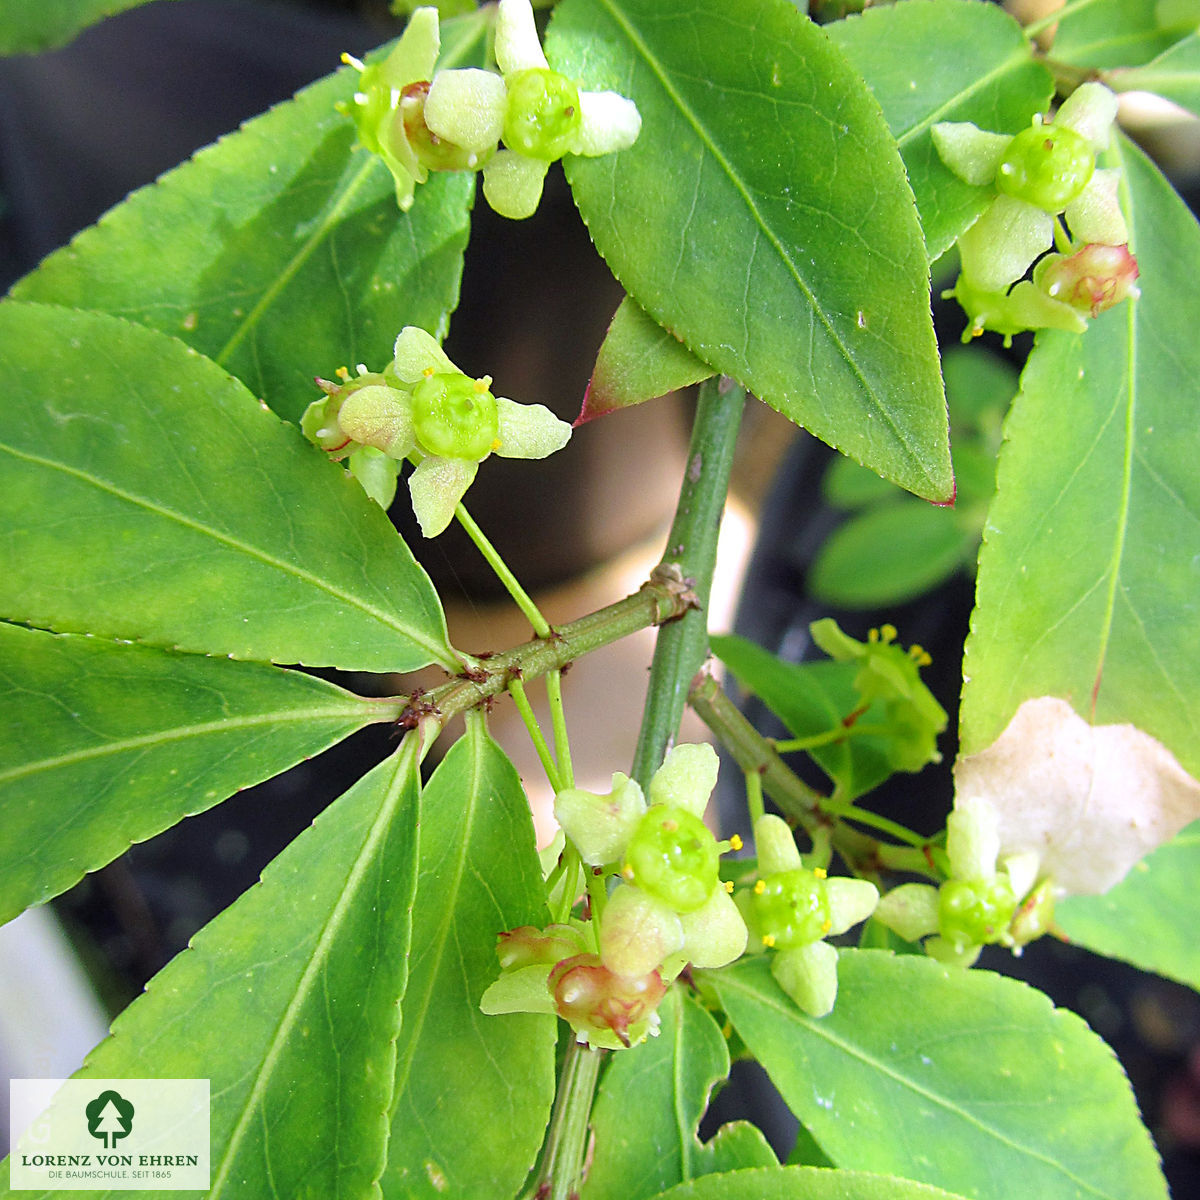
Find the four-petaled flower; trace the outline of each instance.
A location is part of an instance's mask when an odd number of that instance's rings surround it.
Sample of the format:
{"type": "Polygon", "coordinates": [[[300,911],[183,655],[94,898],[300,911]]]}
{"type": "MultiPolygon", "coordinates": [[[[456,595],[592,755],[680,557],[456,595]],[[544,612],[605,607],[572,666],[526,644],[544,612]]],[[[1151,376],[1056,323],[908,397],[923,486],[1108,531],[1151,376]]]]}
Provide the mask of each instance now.
{"type": "MultiPolygon", "coordinates": [[[[480,463],[492,453],[509,458],[538,459],[560,450],[570,438],[571,427],[541,405],[525,405],[492,394],[490,377],[472,378],[461,372],[426,331],[409,325],[396,338],[394,360],[382,374],[371,374],[360,368],[360,377],[341,386],[322,382],[326,396],[310,405],[301,422],[305,435],[335,458],[349,457],[355,474],[354,451],[367,447],[398,464],[406,459],[417,464],[408,481],[412,505],[424,536],[432,538],[447,528],[480,463]]],[[[391,500],[371,493],[384,507],[391,500]]]]}
{"type": "Polygon", "coordinates": [[[634,102],[613,92],[581,92],[574,82],[550,68],[538,38],[530,0],[500,0],[495,28],[495,58],[503,77],[489,76],[494,82],[485,86],[479,77],[485,72],[457,70],[440,72],[433,81],[425,108],[425,121],[436,135],[464,147],[494,147],[498,137],[505,146],[483,165],[484,196],[495,211],[514,220],[528,217],[536,210],[550,163],[566,154],[598,156],[629,148],[640,133],[641,118],[634,102]]]}
{"type": "MultiPolygon", "coordinates": [[[[968,338],[990,328],[1007,336],[1024,329],[1056,328],[1079,332],[1087,327],[1083,313],[1099,311],[1110,304],[1076,303],[1069,294],[1044,282],[1044,272],[1019,283],[1032,263],[1054,245],[1067,257],[1091,246],[1124,247],[1129,235],[1117,197],[1121,171],[1096,167],[1096,154],[1107,148],[1117,110],[1116,95],[1099,83],[1084,83],[1063,104],[1051,122],[1036,115],[1031,126],[1014,136],[983,131],[971,123],[938,123],[932,128],[933,141],[944,163],[966,183],[995,189],[996,195],[982,215],[958,240],[962,272],[953,293],[971,317],[968,338]],[[1064,216],[1070,231],[1069,239],[1057,218],[1064,216]]],[[[1096,281],[1091,290],[1113,303],[1131,291],[1130,267],[1123,261],[1113,267],[1119,279],[1096,281]]]]}

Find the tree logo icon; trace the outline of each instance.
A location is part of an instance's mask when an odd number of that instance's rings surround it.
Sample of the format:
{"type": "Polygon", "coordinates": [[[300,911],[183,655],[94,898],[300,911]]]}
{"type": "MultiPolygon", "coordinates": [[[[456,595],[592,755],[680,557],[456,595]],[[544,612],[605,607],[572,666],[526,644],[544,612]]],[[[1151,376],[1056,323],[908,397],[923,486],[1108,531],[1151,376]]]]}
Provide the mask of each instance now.
{"type": "Polygon", "coordinates": [[[112,1150],[117,1140],[128,1136],[132,1129],[134,1113],[134,1105],[112,1089],[103,1092],[85,1106],[85,1112],[89,1133],[94,1137],[103,1141],[106,1149],[112,1150]]]}

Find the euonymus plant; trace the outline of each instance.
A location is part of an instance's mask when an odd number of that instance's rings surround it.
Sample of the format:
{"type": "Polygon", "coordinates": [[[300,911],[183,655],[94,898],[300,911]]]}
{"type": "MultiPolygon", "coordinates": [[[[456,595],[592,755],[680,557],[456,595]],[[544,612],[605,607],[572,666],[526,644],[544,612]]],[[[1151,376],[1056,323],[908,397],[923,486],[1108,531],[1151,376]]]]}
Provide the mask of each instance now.
{"type": "MultiPolygon", "coordinates": [[[[1148,89],[1200,113],[1200,8],[1186,0],[1071,0],[1028,28],[983,0],[907,0],[819,24],[790,0],[562,0],[536,18],[527,0],[411,9],[399,40],[342,67],[131,197],[16,285],[0,307],[4,532],[0,624],[0,921],[49,900],[135,844],[373,723],[396,727],[395,753],[355,782],[119,1016],[82,1075],[211,1079],[212,1196],[751,1200],[1166,1196],[1157,1156],[1118,1063],[1085,1024],[1024,984],[973,966],[981,949],[1057,935],[1200,987],[1193,819],[1200,814],[1200,435],[1197,418],[1200,229],[1169,185],[1120,128],[1120,93],[1148,89]],[[537,210],[546,173],[559,159],[594,244],[627,294],[596,357],[582,422],[699,381],[688,473],[661,563],[638,592],[552,628],[466,508],[491,455],[525,459],[531,478],[573,429],[474,362],[453,363],[439,346],[455,306],[474,197],[515,221],[537,210]],[[866,580],[890,543],[911,548],[906,596],[978,554],[956,750],[920,673],[929,656],[885,621],[860,641],[826,618],[811,626],[817,660],[794,666],[739,638],[708,636],[706,608],[734,441],[748,392],[913,497],[843,555],[866,580]],[[636,754],[599,794],[575,786],[567,665],[648,626],[660,627],[636,754]],[[531,640],[473,656],[450,644],[438,595],[385,513],[410,503],[426,539],[460,522],[530,623],[531,640]],[[733,1122],[702,1143],[697,1124],[736,1055],[760,1061],[803,1128],[786,1166],[752,1123],[733,1122]],[[976,360],[980,345],[947,349],[964,479],[958,514],[941,359],[931,318],[931,264],[973,343],[1033,332],[1019,382],[976,360]],[[933,838],[873,809],[875,787],[955,752],[955,807],[933,838]],[[493,703],[518,706],[552,790],[561,834],[538,854],[522,780],[487,730],[493,703]],[[686,702],[744,775],[751,844],[705,824],[719,760],[710,745],[677,741],[686,702]],[[303,668],[404,674],[433,664],[445,681],[384,700],[351,693],[303,668]],[[770,742],[747,724],[720,679],[759,694],[792,734],[770,742]],[[465,713],[464,732],[432,765],[434,738],[465,713]],[[554,718],[543,731],[528,696],[544,686],[554,718]],[[949,521],[950,538],[928,540],[925,513],[949,521]],[[814,789],[795,768],[807,757],[827,780],[814,789]]],[[[10,52],[50,45],[120,4],[18,5],[0,35],[10,52]]],[[[842,491],[874,504],[873,484],[849,474],[842,491]]]]}

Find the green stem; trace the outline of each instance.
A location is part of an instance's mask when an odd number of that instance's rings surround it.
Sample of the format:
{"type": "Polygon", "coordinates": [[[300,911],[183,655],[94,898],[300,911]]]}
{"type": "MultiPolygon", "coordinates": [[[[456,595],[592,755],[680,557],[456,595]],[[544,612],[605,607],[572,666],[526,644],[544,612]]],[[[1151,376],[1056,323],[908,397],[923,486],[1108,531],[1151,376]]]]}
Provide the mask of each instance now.
{"type": "Polygon", "coordinates": [[[479,550],[500,581],[528,620],[539,637],[548,637],[551,632],[551,627],[532,600],[466,509],[460,501],[455,510],[455,517],[479,550]]]}
{"type": "Polygon", "coordinates": [[[805,751],[833,743],[854,736],[886,734],[892,732],[890,727],[882,725],[860,725],[856,724],[846,725],[840,724],[822,733],[804,737],[774,741],[775,749],[782,754],[805,751]]]}
{"type": "Polygon", "coordinates": [[[520,678],[513,678],[508,683],[507,690],[513,701],[524,724],[552,789],[557,793],[564,785],[554,759],[520,678]]]}
{"type": "Polygon", "coordinates": [[[1069,254],[1071,250],[1071,241],[1063,224],[1061,217],[1056,215],[1053,219],[1053,236],[1056,251],[1062,254],[1069,254]]]}
{"type": "Polygon", "coordinates": [[[408,728],[427,723],[440,726],[457,714],[486,703],[508,688],[514,678],[526,682],[567,666],[574,659],[645,628],[669,622],[682,616],[696,603],[689,589],[675,581],[658,579],[647,583],[637,592],[616,603],[509,650],[476,659],[472,667],[435,689],[410,694],[398,718],[400,726],[408,728]]]}
{"type": "Polygon", "coordinates": [[[765,812],[763,795],[762,776],[756,771],[749,771],[744,774],[748,808],[752,830],[765,812]]]}
{"type": "Polygon", "coordinates": [[[604,1052],[572,1040],[564,1058],[554,1109],[542,1152],[541,1166],[532,1189],[525,1194],[529,1200],[569,1200],[577,1195],[586,1149],[591,1107],[604,1052]]]}
{"type": "Polygon", "coordinates": [[[693,591],[698,608],[658,634],[632,776],[645,789],[676,735],[686,703],[689,682],[702,665],[708,653],[706,608],[711,588],[721,516],[726,501],[735,445],[746,397],[745,389],[721,376],[700,385],[684,480],[665,551],[655,575],[683,580],[693,591]]]}
{"type": "Polygon", "coordinates": [[[922,847],[925,843],[925,839],[906,827],[888,818],[860,808],[851,802],[845,801],[836,801],[831,798],[826,798],[820,803],[822,811],[842,819],[847,819],[871,826],[889,834],[901,841],[915,847],[922,847]]]}
{"type": "Polygon", "coordinates": [[[574,787],[574,775],[564,708],[561,682],[562,678],[561,670],[556,669],[549,672],[546,679],[546,684],[552,719],[556,758],[563,787],[574,787]]]}

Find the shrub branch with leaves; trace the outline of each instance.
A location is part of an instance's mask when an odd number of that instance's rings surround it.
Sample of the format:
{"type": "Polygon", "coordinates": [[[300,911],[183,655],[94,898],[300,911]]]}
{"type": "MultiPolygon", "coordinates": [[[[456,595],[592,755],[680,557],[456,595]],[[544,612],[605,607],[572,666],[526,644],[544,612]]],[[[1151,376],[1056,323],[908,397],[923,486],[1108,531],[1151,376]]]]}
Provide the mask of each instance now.
{"type": "MultiPolygon", "coordinates": [[[[201,1077],[211,1080],[212,1195],[667,1200],[1076,1197],[1165,1198],[1157,1155],[1120,1067],[1097,1036],[1034,989],[972,965],[985,945],[1020,948],[1049,932],[1200,987],[1200,956],[1186,939],[1200,841],[1200,643],[1195,320],[1200,230],[1171,187],[1120,129],[1119,93],[1147,88],[1197,110],[1198,37],[1181,6],[1073,0],[1031,27],[974,0],[908,0],[818,25],[789,0],[560,0],[542,35],[528,0],[416,7],[395,44],[345,66],[137,193],[18,283],[0,306],[6,570],[0,576],[0,921],[47,901],[140,842],[372,724],[395,724],[404,736],[151,981],[81,1068],[82,1077],[201,1077]],[[439,345],[456,302],[475,186],[501,216],[528,218],[558,160],[593,241],[627,294],[601,347],[580,423],[700,381],[686,476],[662,561],[639,592],[553,628],[465,506],[469,486],[492,454],[538,461],[564,448],[572,427],[455,366],[439,345]],[[825,618],[810,629],[823,658],[797,665],[709,628],[706,610],[737,433],[749,392],[875,474],[835,477],[850,506],[878,503],[878,476],[940,506],[957,494],[929,277],[953,249],[966,339],[1032,333],[1018,387],[959,347],[946,354],[965,510],[936,535],[917,499],[885,506],[818,573],[857,597],[910,596],[968,559],[979,563],[956,746],[921,674],[929,656],[886,623],[859,641],[825,618]],[[563,672],[576,658],[651,626],[659,631],[635,756],[597,793],[575,781],[563,672]],[[476,656],[451,645],[438,593],[385,514],[403,474],[425,539],[459,522],[530,624],[532,640],[476,656]],[[697,1125],[736,1054],[758,1059],[804,1128],[785,1166],[752,1123],[732,1122],[701,1143],[697,1125]],[[933,837],[875,810],[875,788],[945,757],[955,759],[956,805],[933,837]],[[516,705],[546,775],[561,833],[538,854],[523,783],[487,725],[502,696],[516,705]],[[753,846],[709,829],[719,758],[710,746],[676,741],[685,703],[701,717],[743,778],[753,846]],[[402,674],[432,665],[445,682],[381,701],[326,681],[303,668],[402,674]],[[709,655],[776,714],[791,736],[771,742],[746,722],[709,655]],[[870,579],[881,537],[918,550],[886,580],[870,579]],[[1122,58],[1094,60],[1093,21],[1109,21],[1122,58]],[[466,729],[434,765],[425,764],[437,736],[462,713],[466,729]],[[542,730],[529,691],[545,686],[552,716],[542,730]]],[[[0,49],[38,50],[124,3],[23,9],[0,49]]]]}

